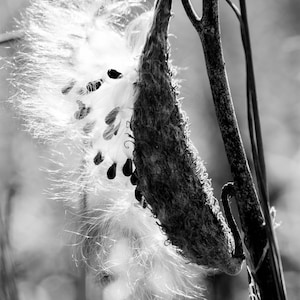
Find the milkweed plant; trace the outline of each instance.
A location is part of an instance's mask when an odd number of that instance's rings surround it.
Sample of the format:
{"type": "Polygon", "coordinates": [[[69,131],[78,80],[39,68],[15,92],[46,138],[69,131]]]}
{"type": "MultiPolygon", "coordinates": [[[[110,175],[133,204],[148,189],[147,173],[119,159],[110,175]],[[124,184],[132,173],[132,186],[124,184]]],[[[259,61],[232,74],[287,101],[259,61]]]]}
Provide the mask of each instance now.
{"type": "Polygon", "coordinates": [[[46,1],[32,0],[25,12],[19,25],[24,34],[16,57],[13,84],[17,91],[11,100],[25,120],[27,128],[35,138],[55,147],[57,163],[55,187],[58,183],[60,192],[52,196],[75,208],[79,221],[76,231],[77,260],[84,262],[86,271],[95,274],[103,287],[102,299],[201,299],[203,284],[202,278],[208,269],[217,269],[230,274],[238,274],[244,258],[240,239],[234,227],[222,214],[218,201],[213,195],[213,189],[205,167],[190,138],[186,115],[182,108],[174,69],[169,59],[171,51],[168,41],[168,26],[171,13],[171,1],[156,1],[153,7],[141,0],[68,0],[46,1]],[[69,154],[66,159],[64,155],[57,155],[57,145],[63,145],[69,154]]]}

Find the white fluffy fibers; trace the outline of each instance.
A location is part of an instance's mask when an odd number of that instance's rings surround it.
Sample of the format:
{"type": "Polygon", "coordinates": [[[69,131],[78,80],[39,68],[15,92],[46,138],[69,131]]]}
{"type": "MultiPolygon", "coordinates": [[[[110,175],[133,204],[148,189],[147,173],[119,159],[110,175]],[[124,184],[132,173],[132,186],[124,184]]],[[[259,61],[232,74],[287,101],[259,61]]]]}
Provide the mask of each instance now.
{"type": "Polygon", "coordinates": [[[51,144],[61,143],[67,145],[70,152],[76,154],[77,159],[72,166],[72,170],[65,173],[62,181],[67,192],[63,196],[68,200],[84,202],[81,216],[82,224],[78,230],[82,238],[80,242],[80,251],[84,260],[96,274],[103,288],[103,300],[119,299],[190,299],[199,296],[201,289],[198,284],[201,270],[183,259],[171,245],[166,245],[166,237],[161,231],[156,220],[142,201],[137,202],[134,191],[135,177],[132,153],[134,148],[134,140],[130,126],[135,96],[135,85],[139,60],[152,19],[152,11],[147,11],[142,1],[134,0],[121,1],[87,0],[33,0],[26,12],[21,25],[25,30],[26,38],[21,44],[22,48],[16,61],[15,82],[18,92],[13,99],[27,122],[28,128],[36,137],[51,144]]]}

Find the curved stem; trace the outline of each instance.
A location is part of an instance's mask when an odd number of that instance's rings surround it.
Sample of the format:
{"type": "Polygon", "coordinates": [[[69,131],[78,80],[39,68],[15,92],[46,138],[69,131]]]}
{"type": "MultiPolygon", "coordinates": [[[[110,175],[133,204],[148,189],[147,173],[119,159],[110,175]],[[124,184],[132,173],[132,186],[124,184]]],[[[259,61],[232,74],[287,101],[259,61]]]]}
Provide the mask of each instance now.
{"type": "Polygon", "coordinates": [[[195,11],[190,1],[191,0],[182,0],[182,3],[186,13],[194,27],[196,27],[196,28],[201,25],[200,19],[196,12],[195,11]]]}
{"type": "Polygon", "coordinates": [[[243,246],[240,234],[236,223],[233,216],[229,202],[229,198],[234,197],[235,193],[234,183],[227,183],[222,187],[221,196],[222,204],[223,206],[226,219],[231,230],[234,238],[235,244],[235,251],[233,256],[235,257],[239,257],[243,259],[245,258],[243,251],[243,246]]]}

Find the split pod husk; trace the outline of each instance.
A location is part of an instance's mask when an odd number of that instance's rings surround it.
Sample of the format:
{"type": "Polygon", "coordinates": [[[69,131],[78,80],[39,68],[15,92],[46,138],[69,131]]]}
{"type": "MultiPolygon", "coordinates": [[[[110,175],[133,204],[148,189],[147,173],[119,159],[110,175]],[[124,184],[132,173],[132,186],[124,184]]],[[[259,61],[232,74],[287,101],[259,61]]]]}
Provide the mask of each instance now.
{"type": "Polygon", "coordinates": [[[189,137],[186,119],[185,115],[177,98],[178,94],[172,80],[168,59],[168,27],[172,0],[159,0],[156,4],[152,27],[148,35],[140,61],[138,72],[139,79],[136,85],[136,100],[134,104],[134,112],[132,120],[132,128],[134,136],[134,161],[139,180],[137,187],[142,193],[170,242],[182,251],[182,255],[192,262],[212,268],[217,268],[229,274],[239,273],[243,259],[242,255],[235,257],[235,242],[231,231],[220,210],[218,201],[213,195],[211,185],[204,166],[195,149],[189,137]]]}

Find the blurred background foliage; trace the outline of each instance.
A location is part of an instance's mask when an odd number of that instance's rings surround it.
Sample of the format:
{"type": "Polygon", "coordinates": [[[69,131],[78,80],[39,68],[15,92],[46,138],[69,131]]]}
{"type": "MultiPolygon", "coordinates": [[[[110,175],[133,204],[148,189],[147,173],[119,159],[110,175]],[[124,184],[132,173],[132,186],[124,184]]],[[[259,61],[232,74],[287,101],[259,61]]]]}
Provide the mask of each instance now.
{"type": "MultiPolygon", "coordinates": [[[[78,291],[78,272],[72,257],[71,238],[66,229],[73,220],[66,214],[62,203],[50,199],[45,190],[51,186],[45,170],[49,167],[49,149],[35,141],[23,129],[22,121],[6,101],[13,91],[8,84],[9,70],[0,67],[0,220],[0,234],[7,230],[9,239],[9,256],[13,263],[20,300],[79,300],[78,291]]],[[[300,226],[300,100],[300,2],[296,0],[253,0],[248,2],[249,17],[260,110],[272,205],[276,205],[277,213],[276,221],[281,224],[276,230],[282,257],[289,300],[298,299],[300,288],[300,241],[298,237],[300,226]]],[[[215,195],[218,199],[222,185],[231,180],[230,173],[217,124],[199,38],[184,13],[179,0],[174,1],[174,16],[171,23],[171,40],[172,50],[171,56],[174,65],[178,67],[178,77],[181,81],[181,96],[184,97],[183,106],[189,117],[192,139],[205,162],[215,190],[215,195]]],[[[246,113],[245,78],[244,60],[238,23],[232,11],[224,1],[220,1],[222,37],[228,74],[235,106],[244,143],[251,162],[246,113]]],[[[207,283],[207,298],[211,300],[248,300],[246,269],[239,276],[231,277],[220,274],[208,276],[207,283]]],[[[28,0],[0,0],[0,33],[15,29],[15,21],[29,2],[28,0]]],[[[15,52],[14,43],[0,45],[1,67],[15,52]]],[[[87,279],[87,300],[99,299],[99,288],[93,279],[87,279]]],[[[200,1],[193,1],[196,8],[200,1]]]]}

